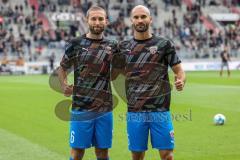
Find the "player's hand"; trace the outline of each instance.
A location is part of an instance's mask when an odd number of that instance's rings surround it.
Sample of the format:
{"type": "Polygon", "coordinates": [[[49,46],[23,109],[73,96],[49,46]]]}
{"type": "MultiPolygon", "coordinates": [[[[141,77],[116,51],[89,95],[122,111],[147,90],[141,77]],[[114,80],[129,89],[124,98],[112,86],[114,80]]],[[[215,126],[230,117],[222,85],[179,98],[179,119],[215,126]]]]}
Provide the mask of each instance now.
{"type": "Polygon", "coordinates": [[[176,87],[177,91],[182,91],[184,87],[184,81],[180,79],[176,76],[175,77],[175,84],[174,82],[175,86],[175,89],[176,87]]]}
{"type": "Polygon", "coordinates": [[[73,93],[73,85],[71,84],[72,85],[67,85],[67,84],[63,86],[63,92],[64,96],[68,97],[72,95],[73,93]]]}

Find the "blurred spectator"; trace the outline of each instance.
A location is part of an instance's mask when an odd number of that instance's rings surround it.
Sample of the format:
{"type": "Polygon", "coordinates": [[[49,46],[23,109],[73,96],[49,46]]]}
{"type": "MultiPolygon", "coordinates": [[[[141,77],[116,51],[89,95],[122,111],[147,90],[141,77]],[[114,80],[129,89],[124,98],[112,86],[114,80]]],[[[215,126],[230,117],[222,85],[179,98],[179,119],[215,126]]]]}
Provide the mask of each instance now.
{"type": "MultiPolygon", "coordinates": [[[[204,0],[193,0],[191,6],[187,6],[187,11],[182,11],[177,8],[185,5],[182,0],[163,0],[161,1],[165,6],[158,5],[159,1],[147,0],[142,1],[130,0],[117,0],[113,5],[113,1],[105,0],[58,0],[56,5],[52,0],[38,0],[38,8],[29,5],[27,0],[21,0],[22,3],[9,3],[8,0],[3,0],[0,4],[0,58],[5,55],[10,56],[21,56],[29,60],[40,60],[44,55],[46,60],[51,52],[45,55],[45,51],[49,49],[63,49],[66,42],[67,41],[84,33],[84,16],[90,7],[97,4],[106,9],[109,16],[110,23],[105,32],[105,36],[118,40],[123,40],[132,35],[132,31],[126,17],[130,16],[130,11],[137,2],[141,2],[150,9],[154,20],[158,20],[160,17],[163,25],[159,26],[157,21],[153,23],[153,33],[161,35],[174,40],[177,44],[175,45],[179,52],[186,53],[186,58],[217,58],[222,50],[224,45],[229,45],[231,56],[235,57],[239,56],[240,40],[240,27],[239,22],[225,26],[218,32],[205,29],[202,17],[203,15],[202,10],[210,4],[230,7],[239,3],[234,0],[230,1],[222,0],[217,1],[215,0],[208,1],[204,0]],[[66,13],[70,13],[74,16],[79,16],[77,21],[72,20],[64,21],[60,20],[54,21],[49,18],[53,14],[66,13]],[[163,17],[159,16],[159,10],[164,9],[172,11],[163,13],[170,16],[163,17]],[[49,19],[38,18],[41,13],[46,15],[49,19]],[[50,26],[46,28],[48,21],[50,26]]],[[[58,57],[57,52],[55,57],[58,57]]]]}

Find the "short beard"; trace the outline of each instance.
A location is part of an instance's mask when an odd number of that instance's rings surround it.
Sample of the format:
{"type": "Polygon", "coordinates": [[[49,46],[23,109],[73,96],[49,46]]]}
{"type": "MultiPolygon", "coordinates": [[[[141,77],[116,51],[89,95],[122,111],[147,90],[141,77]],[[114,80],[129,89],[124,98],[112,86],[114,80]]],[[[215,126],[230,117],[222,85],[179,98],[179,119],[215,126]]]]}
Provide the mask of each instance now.
{"type": "Polygon", "coordinates": [[[100,29],[99,30],[95,30],[95,27],[91,26],[89,26],[89,29],[92,34],[94,34],[98,35],[103,33],[104,29],[104,27],[99,27],[100,29]]]}
{"type": "Polygon", "coordinates": [[[145,32],[149,29],[149,25],[147,24],[143,24],[143,27],[142,28],[138,28],[138,26],[137,25],[133,25],[134,29],[138,32],[145,32]]]}

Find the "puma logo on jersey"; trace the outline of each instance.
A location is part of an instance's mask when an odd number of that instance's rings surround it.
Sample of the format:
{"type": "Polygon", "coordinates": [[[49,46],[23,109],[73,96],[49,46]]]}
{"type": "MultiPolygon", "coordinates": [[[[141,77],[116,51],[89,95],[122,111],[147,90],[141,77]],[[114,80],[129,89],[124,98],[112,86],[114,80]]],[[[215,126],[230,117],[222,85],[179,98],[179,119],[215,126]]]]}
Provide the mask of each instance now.
{"type": "Polygon", "coordinates": [[[88,51],[88,49],[86,48],[82,48],[83,50],[88,51]]]}

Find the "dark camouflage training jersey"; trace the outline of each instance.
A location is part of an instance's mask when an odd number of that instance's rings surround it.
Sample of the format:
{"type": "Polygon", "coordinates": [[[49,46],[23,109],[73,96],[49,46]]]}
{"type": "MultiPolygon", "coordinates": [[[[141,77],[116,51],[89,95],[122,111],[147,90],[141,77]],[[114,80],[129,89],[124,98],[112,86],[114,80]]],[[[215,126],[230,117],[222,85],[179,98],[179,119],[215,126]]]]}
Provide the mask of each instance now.
{"type": "Polygon", "coordinates": [[[110,82],[110,71],[111,61],[114,53],[116,52],[117,46],[116,42],[104,39],[97,40],[95,39],[90,39],[83,35],[82,37],[75,39],[71,41],[67,44],[65,49],[65,53],[60,64],[64,70],[74,69],[74,84],[73,93],[72,100],[73,98],[72,107],[75,110],[83,110],[100,112],[103,111],[112,111],[112,98],[110,82]]]}
{"type": "Polygon", "coordinates": [[[128,106],[128,111],[132,112],[151,111],[167,111],[169,110],[171,94],[171,87],[169,82],[168,71],[168,66],[171,67],[182,62],[180,60],[176,54],[174,46],[172,42],[164,38],[155,36],[153,35],[150,39],[144,40],[139,40],[133,39],[121,42],[119,45],[120,53],[125,55],[125,59],[126,87],[126,94],[128,106]]]}

